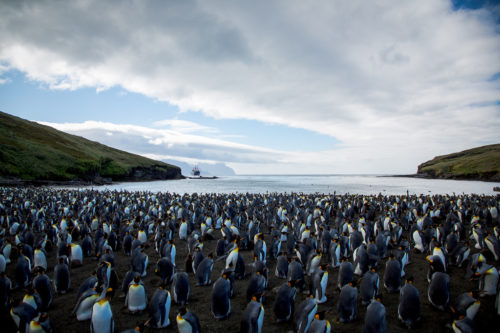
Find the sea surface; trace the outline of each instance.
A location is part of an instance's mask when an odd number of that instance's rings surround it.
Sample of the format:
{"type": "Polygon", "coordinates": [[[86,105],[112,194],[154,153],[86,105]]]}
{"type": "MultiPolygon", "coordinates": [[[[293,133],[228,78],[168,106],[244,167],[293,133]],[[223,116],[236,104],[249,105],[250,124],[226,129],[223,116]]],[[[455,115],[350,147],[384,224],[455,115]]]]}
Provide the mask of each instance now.
{"type": "Polygon", "coordinates": [[[386,195],[411,193],[409,194],[479,194],[492,195],[498,193],[493,191],[493,186],[500,186],[500,183],[473,181],[443,180],[425,179],[405,177],[383,177],[371,175],[241,175],[220,177],[216,179],[191,179],[160,181],[120,183],[110,185],[93,187],[97,189],[104,190],[145,191],[150,192],[190,193],[289,193],[293,192],[298,193],[344,194],[348,193],[369,195],[374,194],[382,194],[386,195]]]}

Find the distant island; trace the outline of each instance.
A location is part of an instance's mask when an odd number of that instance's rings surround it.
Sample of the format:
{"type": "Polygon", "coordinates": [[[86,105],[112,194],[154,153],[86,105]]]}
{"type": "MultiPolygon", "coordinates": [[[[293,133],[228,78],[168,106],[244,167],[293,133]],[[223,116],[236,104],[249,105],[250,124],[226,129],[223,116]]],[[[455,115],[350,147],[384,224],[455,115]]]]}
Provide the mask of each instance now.
{"type": "Polygon", "coordinates": [[[454,153],[448,155],[438,156],[429,161],[423,163],[418,166],[417,177],[428,178],[453,179],[491,181],[497,182],[500,181],[500,144],[492,144],[462,151],[454,153]]]}
{"type": "Polygon", "coordinates": [[[99,143],[77,136],[65,133],[56,129],[0,112],[0,184],[9,185],[36,185],[66,183],[86,184],[90,183],[101,184],[119,181],[136,181],[178,179],[183,178],[179,167],[109,147],[99,143]]]}

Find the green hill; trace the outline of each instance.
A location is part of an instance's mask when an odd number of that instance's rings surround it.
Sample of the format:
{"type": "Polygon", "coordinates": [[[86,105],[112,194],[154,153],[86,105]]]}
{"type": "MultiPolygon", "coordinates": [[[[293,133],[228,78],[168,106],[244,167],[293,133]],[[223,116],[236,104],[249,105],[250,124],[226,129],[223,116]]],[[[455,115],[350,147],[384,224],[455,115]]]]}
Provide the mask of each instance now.
{"type": "Polygon", "coordinates": [[[102,144],[56,130],[56,129],[0,112],[0,178],[7,180],[19,179],[26,181],[61,181],[65,182],[77,180],[98,182],[105,178],[115,181],[136,181],[143,180],[183,178],[179,167],[150,159],[106,146],[102,144]]]}
{"type": "Polygon", "coordinates": [[[434,178],[457,179],[483,180],[490,181],[500,181],[500,144],[493,144],[446,155],[436,157],[431,160],[419,165],[417,173],[418,176],[434,178]]]}

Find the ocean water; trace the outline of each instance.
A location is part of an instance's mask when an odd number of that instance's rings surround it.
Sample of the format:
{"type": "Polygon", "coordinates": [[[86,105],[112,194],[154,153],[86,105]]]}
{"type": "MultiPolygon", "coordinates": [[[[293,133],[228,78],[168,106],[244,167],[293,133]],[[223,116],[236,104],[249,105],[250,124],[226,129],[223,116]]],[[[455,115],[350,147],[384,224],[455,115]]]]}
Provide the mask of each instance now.
{"type": "Polygon", "coordinates": [[[120,183],[95,187],[100,190],[148,191],[153,192],[188,193],[272,193],[276,192],[283,193],[289,193],[293,192],[300,193],[344,194],[348,193],[369,195],[374,194],[406,194],[407,190],[411,194],[450,194],[457,193],[493,195],[498,192],[493,191],[493,186],[500,186],[500,183],[474,181],[440,180],[399,177],[383,177],[371,175],[242,175],[221,177],[217,179],[190,179],[146,182],[120,183]]]}

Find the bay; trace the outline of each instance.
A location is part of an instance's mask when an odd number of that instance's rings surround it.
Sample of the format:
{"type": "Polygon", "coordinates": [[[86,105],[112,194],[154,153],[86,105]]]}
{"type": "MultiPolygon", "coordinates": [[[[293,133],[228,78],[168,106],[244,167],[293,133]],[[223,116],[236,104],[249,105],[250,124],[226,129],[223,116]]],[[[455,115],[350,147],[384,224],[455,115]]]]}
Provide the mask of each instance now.
{"type": "Polygon", "coordinates": [[[220,177],[216,179],[189,179],[145,182],[130,182],[94,187],[99,190],[145,191],[152,192],[189,193],[280,193],[299,193],[344,194],[349,193],[353,194],[374,195],[378,194],[391,195],[412,194],[477,194],[494,195],[493,187],[500,186],[500,183],[473,181],[427,179],[404,177],[394,177],[371,175],[240,175],[220,177]]]}

